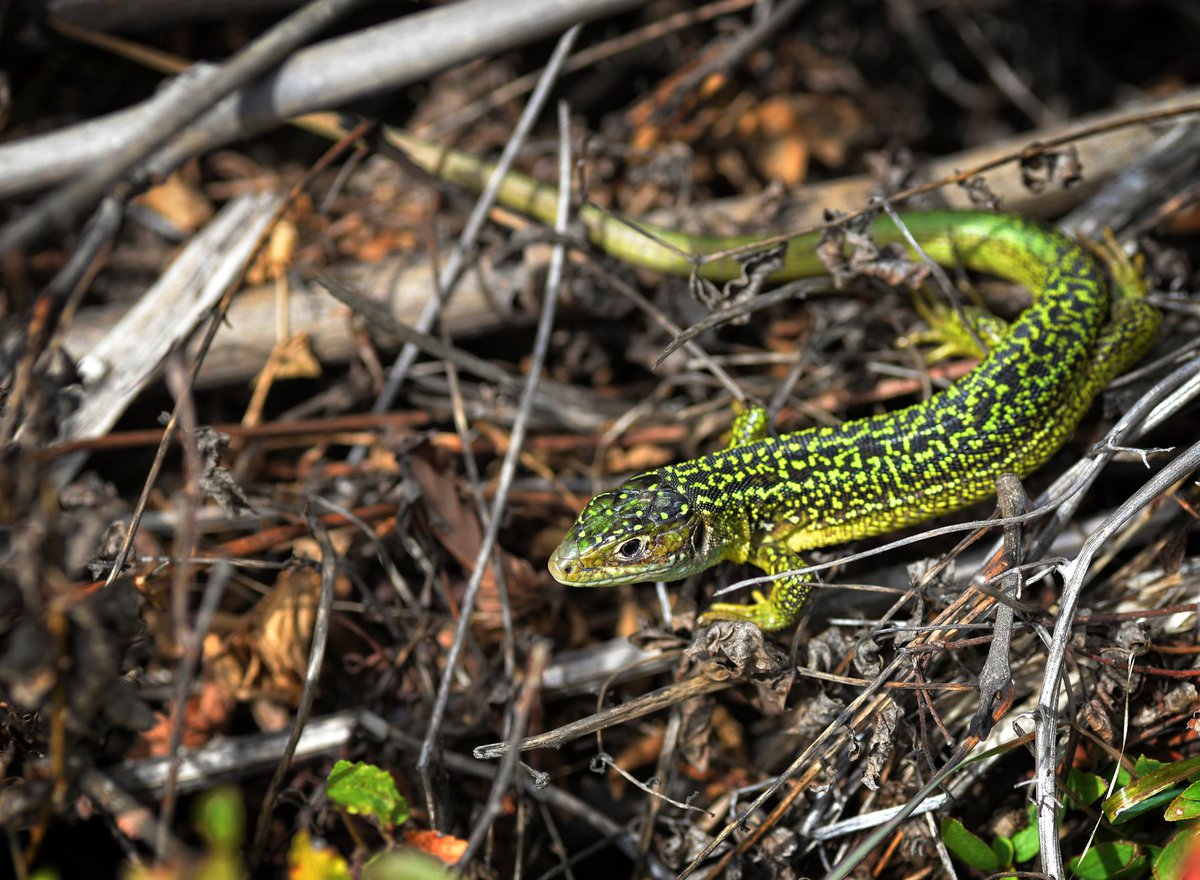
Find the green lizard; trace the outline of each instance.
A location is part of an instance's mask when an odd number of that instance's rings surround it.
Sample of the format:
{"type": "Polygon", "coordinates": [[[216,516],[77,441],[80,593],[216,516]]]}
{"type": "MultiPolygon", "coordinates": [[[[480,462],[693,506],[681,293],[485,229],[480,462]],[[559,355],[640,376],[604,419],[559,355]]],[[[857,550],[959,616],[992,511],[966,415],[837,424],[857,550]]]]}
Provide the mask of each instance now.
{"type": "MultiPolygon", "coordinates": [[[[550,574],[566,585],[595,586],[684,578],[724,561],[748,562],[777,577],[768,597],[755,592],[751,605],[716,603],[699,619],[702,624],[724,619],[749,620],[770,631],[794,624],[810,591],[810,581],[787,573],[803,567],[802,551],[879,534],[925,521],[994,495],[995,478],[1008,471],[1024,476],[1043,464],[1066,440],[1105,384],[1142,358],[1157,336],[1161,314],[1146,301],[1142,273],[1111,243],[1102,254],[1113,277],[1108,281],[1097,257],[1064,235],[1036,222],[1011,215],[949,211],[902,214],[901,221],[925,253],[938,263],[994,274],[1026,286],[1034,302],[1008,327],[988,338],[986,355],[972,373],[922,403],[877,416],[770,437],[765,412],[755,406],[738,414],[727,449],[638,475],[590,500],[549,561],[550,574]]],[[[578,214],[592,242],[621,259],[668,273],[697,273],[715,281],[740,277],[742,264],[729,257],[702,263],[696,257],[748,245],[753,239],[690,236],[653,226],[651,238],[587,205],[578,214]]],[[[462,153],[442,150],[403,133],[389,134],[418,163],[437,176],[475,189],[482,186],[493,166],[462,153]]],[[[546,222],[554,219],[555,189],[511,173],[500,189],[499,202],[546,222]]],[[[776,280],[826,274],[812,235],[789,240],[776,280]]],[[[881,218],[869,227],[876,244],[908,244],[900,229],[881,218]]]]}

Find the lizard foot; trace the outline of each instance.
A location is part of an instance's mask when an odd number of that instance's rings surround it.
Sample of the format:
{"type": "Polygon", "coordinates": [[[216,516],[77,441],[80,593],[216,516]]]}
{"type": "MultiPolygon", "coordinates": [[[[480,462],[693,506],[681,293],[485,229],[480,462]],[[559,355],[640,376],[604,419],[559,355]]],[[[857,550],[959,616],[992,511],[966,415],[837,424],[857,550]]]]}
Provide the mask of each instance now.
{"type": "Polygon", "coordinates": [[[707,626],[721,620],[748,621],[755,624],[765,631],[776,631],[788,627],[795,619],[795,615],[790,615],[759,591],[753,591],[752,596],[754,601],[747,604],[725,603],[715,603],[698,618],[698,625],[707,626]]]}

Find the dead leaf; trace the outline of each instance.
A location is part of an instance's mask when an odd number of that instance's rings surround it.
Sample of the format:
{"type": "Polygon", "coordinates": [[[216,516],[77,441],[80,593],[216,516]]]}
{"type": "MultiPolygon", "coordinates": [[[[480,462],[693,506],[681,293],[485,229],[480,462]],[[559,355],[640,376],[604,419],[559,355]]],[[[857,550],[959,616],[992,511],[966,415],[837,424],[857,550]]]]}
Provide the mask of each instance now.
{"type": "Polygon", "coordinates": [[[675,453],[666,447],[653,444],[638,444],[626,450],[618,447],[610,448],[605,457],[605,466],[607,471],[615,473],[649,470],[672,462],[675,458],[675,453]]]}
{"type": "Polygon", "coordinates": [[[268,698],[294,706],[298,700],[307,664],[308,650],[315,617],[320,585],[320,574],[307,566],[284,570],[271,590],[235,630],[227,636],[218,652],[211,658],[212,668],[230,696],[238,700],[268,698]]]}
{"type": "Polygon", "coordinates": [[[419,245],[419,240],[417,236],[409,232],[389,229],[377,231],[362,244],[356,256],[358,260],[369,263],[380,262],[395,253],[413,249],[419,245]]]}
{"type": "Polygon", "coordinates": [[[274,379],[313,378],[319,377],[322,373],[321,364],[311,349],[311,336],[306,330],[293,334],[282,347],[277,349],[273,354],[277,358],[274,379]]]}
{"type": "Polygon", "coordinates": [[[863,116],[857,105],[844,98],[829,95],[788,93],[767,98],[759,104],[753,113],[745,116],[739,121],[738,132],[758,173],[767,180],[778,180],[790,187],[798,186],[806,179],[810,157],[831,168],[840,168],[845,164],[850,149],[862,140],[866,130],[863,116]]]}
{"type": "MultiPolygon", "coordinates": [[[[429,528],[437,539],[469,575],[479,552],[483,534],[473,501],[460,496],[457,478],[448,472],[440,471],[425,457],[414,455],[410,461],[411,473],[420,487],[429,528]]],[[[521,616],[540,606],[545,600],[546,590],[528,560],[519,558],[501,549],[500,556],[503,573],[514,615],[521,616]]],[[[501,621],[498,590],[494,573],[490,564],[483,576],[476,609],[482,623],[498,625],[501,621]]]]}
{"type": "Polygon", "coordinates": [[[778,180],[788,186],[798,186],[803,183],[807,173],[809,156],[807,144],[802,140],[795,138],[783,138],[767,140],[757,153],[756,160],[761,175],[771,180],[778,180]]]}
{"type": "Polygon", "coordinates": [[[196,481],[208,497],[215,501],[226,515],[232,517],[254,514],[255,511],[231,472],[220,463],[229,443],[230,437],[207,426],[201,426],[196,431],[194,437],[198,454],[202,462],[202,471],[196,481]]]}
{"type": "Polygon", "coordinates": [[[177,171],[172,174],[162,183],[134,199],[139,204],[162,217],[178,229],[190,232],[196,231],[210,220],[214,212],[213,206],[204,194],[186,182],[177,171]]]}
{"type": "MultiPolygon", "coordinates": [[[[211,738],[226,731],[234,706],[234,702],[223,684],[213,679],[207,679],[200,682],[199,691],[187,699],[182,720],[183,728],[181,743],[184,748],[198,748],[208,743],[211,738]]],[[[131,757],[159,757],[167,754],[171,735],[170,713],[155,713],[155,725],[141,735],[131,750],[131,757]]]]}

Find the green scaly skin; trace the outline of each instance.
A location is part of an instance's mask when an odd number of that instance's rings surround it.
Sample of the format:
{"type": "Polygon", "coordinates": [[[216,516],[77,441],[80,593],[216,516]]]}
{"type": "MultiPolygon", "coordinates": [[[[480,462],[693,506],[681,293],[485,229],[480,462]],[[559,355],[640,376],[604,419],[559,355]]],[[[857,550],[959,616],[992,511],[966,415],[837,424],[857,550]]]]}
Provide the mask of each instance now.
{"type": "MultiPolygon", "coordinates": [[[[902,214],[902,221],[927,255],[939,263],[993,274],[1027,286],[1034,301],[1003,334],[989,341],[990,350],[970,375],[924,402],[882,415],[769,438],[767,418],[761,408],[749,408],[736,418],[730,448],[636,476],[589,502],[548,563],[553,576],[565,585],[594,586],[684,578],[724,561],[749,562],[769,574],[780,574],[768,598],[756,593],[750,605],[715,603],[699,621],[748,620],[769,631],[785,628],[797,620],[810,588],[808,580],[783,573],[804,567],[800,552],[908,527],[992,496],[996,478],[1008,471],[1023,476],[1038,468],[1063,444],[1106,383],[1141,359],[1156,338],[1161,315],[1147,303],[1141,274],[1110,243],[1103,254],[1114,280],[1108,282],[1098,259],[1075,242],[1041,224],[1015,216],[969,212],[932,212],[902,214]]],[[[627,261],[670,273],[697,273],[717,281],[741,277],[741,264],[730,258],[698,263],[697,257],[751,243],[753,238],[703,238],[651,227],[652,239],[586,205],[578,215],[594,244],[627,261]]],[[[400,132],[388,135],[432,173],[464,186],[480,188],[492,166],[459,152],[443,151],[400,132]]],[[[506,177],[499,202],[549,223],[554,218],[555,190],[513,173],[506,177]]],[[[773,277],[780,280],[826,274],[815,252],[815,235],[790,240],[782,268],[773,277]]],[[[908,243],[892,222],[880,218],[869,231],[878,245],[908,243]]]]}

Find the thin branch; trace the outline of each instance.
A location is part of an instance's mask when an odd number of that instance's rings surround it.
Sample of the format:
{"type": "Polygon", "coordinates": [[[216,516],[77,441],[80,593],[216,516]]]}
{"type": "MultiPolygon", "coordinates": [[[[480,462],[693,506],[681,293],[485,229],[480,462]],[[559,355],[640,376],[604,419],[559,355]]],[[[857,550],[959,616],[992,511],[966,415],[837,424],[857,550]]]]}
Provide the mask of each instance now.
{"type": "MultiPolygon", "coordinates": [[[[36,410],[26,413],[23,403],[34,373],[34,368],[48,346],[62,346],[62,337],[54,337],[64,321],[69,323],[85,293],[104,264],[124,220],[125,202],[109,197],[102,200],[80,235],[79,242],[64,265],[41,293],[31,312],[32,317],[27,332],[14,342],[15,348],[11,355],[12,361],[18,361],[11,390],[0,420],[0,442],[7,442],[21,419],[36,416],[36,410]]],[[[35,397],[33,404],[34,409],[42,401],[35,397]]],[[[8,365],[0,364],[0,371],[8,365]]]]}
{"type": "MultiPolygon", "coordinates": [[[[129,839],[150,844],[158,840],[168,859],[181,858],[188,852],[188,848],[174,834],[169,826],[162,825],[142,803],[125,790],[109,774],[90,768],[83,771],[79,783],[80,791],[111,816],[113,826],[129,839]]],[[[4,823],[6,828],[13,829],[18,828],[18,823],[10,821],[4,823]]],[[[14,856],[19,853],[19,848],[13,848],[14,856]]]]}
{"type": "MultiPolygon", "coordinates": [[[[679,880],[684,880],[700,869],[701,863],[720,847],[728,839],[790,780],[819,755],[826,754],[829,747],[841,747],[849,737],[857,716],[885,685],[886,681],[901,668],[904,661],[898,655],[879,671],[870,685],[864,688],[812,742],[744,809],[731,821],[699,852],[679,875],[679,880]]],[[[710,876],[718,876],[723,867],[719,864],[710,876]]]]}
{"type": "MultiPolygon", "coordinates": [[[[605,272],[588,262],[583,268],[603,280],[606,285],[631,302],[673,338],[672,347],[676,340],[684,339],[671,352],[681,346],[702,364],[714,377],[737,401],[744,401],[748,398],[745,392],[725,369],[702,347],[692,337],[697,334],[689,335],[689,329],[682,328],[661,309],[629,283],[615,274],[605,272]]],[[[787,295],[773,299],[774,292],[746,302],[746,312],[755,311],[754,304],[764,300],[769,300],[774,303],[802,295],[797,286],[806,282],[786,285],[787,295]]],[[[724,310],[719,313],[722,317],[717,323],[721,322],[728,315],[724,310]]]]}
{"type": "MultiPolygon", "coordinates": [[[[363,98],[391,92],[464,62],[528,44],[581,22],[601,18],[643,5],[642,0],[529,0],[501,5],[492,0],[465,0],[414,13],[349,35],[322,42],[297,52],[277,71],[231,93],[184,131],[151,161],[154,174],[174,168],[187,159],[234,140],[257,134],[303,114],[344,106],[363,98]]],[[[127,140],[127,132],[173,99],[160,95],[137,107],[0,148],[0,198],[55,183],[102,160],[127,140]]]]}
{"type": "MultiPolygon", "coordinates": [[[[520,401],[510,440],[501,466],[490,518],[472,568],[472,573],[461,602],[460,614],[453,642],[447,655],[438,691],[417,766],[426,790],[431,826],[437,827],[437,814],[434,802],[431,770],[435,745],[444,719],[458,662],[486,567],[496,541],[524,442],[528,423],[548,351],[565,263],[566,247],[561,241],[552,250],[545,291],[526,382],[520,401]]],[[[559,191],[556,231],[560,237],[566,234],[569,215],[569,165],[567,161],[560,169],[564,184],[559,191]]]]}
{"type": "MultiPolygon", "coordinates": [[[[452,298],[466,264],[467,256],[472,249],[495,203],[502,183],[542,111],[564,63],[580,32],[581,26],[577,25],[562,34],[535,90],[516,125],[494,170],[475,204],[457,243],[438,278],[435,297],[430,298],[414,325],[417,332],[428,333],[440,311],[452,298]]],[[[390,368],[385,384],[373,405],[372,412],[379,413],[390,410],[418,353],[418,347],[408,341],[390,368]]],[[[366,455],[366,446],[358,445],[347,457],[351,464],[359,464],[366,455]]],[[[570,193],[569,176],[563,182],[562,189],[570,193]]]]}
{"type": "MultiPolygon", "coordinates": [[[[1015,695],[1010,663],[1009,649],[1014,611],[1011,606],[1001,602],[998,609],[993,638],[978,684],[979,701],[976,713],[964,738],[930,780],[889,819],[861,839],[827,877],[827,880],[843,880],[885,839],[894,833],[990,733],[993,727],[1011,708],[1015,695]]],[[[1000,509],[1010,524],[1005,527],[1005,555],[995,568],[1005,567],[1005,591],[1018,597],[1022,580],[1018,566],[1022,557],[1020,526],[1013,522],[1029,503],[1018,479],[1013,474],[1003,474],[997,482],[1000,509]]]]}
{"type": "Polygon", "coordinates": [[[222,597],[233,572],[233,566],[226,560],[220,560],[215,563],[208,579],[194,625],[187,637],[176,673],[176,687],[170,722],[170,729],[167,753],[169,757],[167,776],[163,792],[159,832],[155,842],[155,855],[160,862],[171,854],[171,839],[169,831],[173,824],[175,800],[180,763],[180,748],[186,721],[185,716],[188,696],[205,640],[222,597]]]}
{"type": "Polygon", "coordinates": [[[687,700],[718,692],[738,684],[734,679],[719,680],[702,676],[696,676],[663,687],[539,734],[529,736],[514,742],[509,741],[479,745],[472,751],[473,757],[479,760],[496,759],[513,750],[520,752],[546,748],[559,749],[566,743],[621,723],[626,723],[668,707],[681,704],[687,700]]]}
{"type": "MultiPolygon", "coordinates": [[[[633,834],[591,805],[553,785],[546,785],[544,779],[517,777],[525,794],[540,803],[548,804],[594,829],[632,861],[638,857],[633,834]]],[[[406,750],[415,751],[422,747],[420,741],[406,732],[385,721],[373,712],[365,711],[358,717],[361,728],[374,736],[391,741],[406,750]]],[[[482,761],[448,751],[444,756],[445,765],[456,773],[476,778],[491,779],[495,777],[495,768],[482,761]]],[[[651,857],[647,864],[649,875],[657,880],[668,880],[675,875],[656,858],[651,857]]],[[[574,854],[569,861],[574,862],[580,857],[574,854]]]]}
{"type": "MultiPolygon", "coordinates": [[[[513,748],[506,753],[500,764],[482,814],[470,836],[467,847],[456,864],[456,868],[462,872],[471,862],[502,809],[502,798],[513,785],[518,762],[519,751],[513,748]]],[[[512,708],[512,721],[510,731],[510,741],[519,740],[523,735],[540,689],[544,672],[550,658],[550,641],[543,639],[535,644],[531,650],[522,690],[512,708]]]]}
{"type": "MultiPolygon", "coordinates": [[[[194,387],[197,376],[232,301],[233,295],[249,267],[267,241],[271,231],[300,193],[316,175],[359,138],[361,129],[356,128],[328,149],[301,180],[297,181],[286,198],[281,201],[248,253],[235,277],[214,309],[188,378],[188,387],[194,387]]],[[[179,418],[181,405],[177,402],[164,430],[121,548],[114,560],[113,566],[105,585],[111,584],[122,570],[129,554],[152,490],[156,483],[179,418]]]]}
{"type": "MultiPolygon", "coordinates": [[[[470,429],[458,370],[452,362],[446,362],[445,369],[455,431],[460,440],[464,470],[470,487],[479,523],[486,530],[489,518],[483,480],[471,442],[470,429]]],[[[495,582],[499,598],[503,632],[502,651],[504,659],[503,681],[513,681],[516,674],[516,653],[511,604],[504,572],[503,558],[499,548],[494,548],[492,564],[495,582]]],[[[438,236],[432,216],[427,227],[430,268],[436,285],[438,273],[438,236]]],[[[450,335],[447,328],[446,310],[441,308],[438,319],[440,337],[446,345],[450,345],[450,335]]]]}
{"type": "Polygon", "coordinates": [[[260,862],[268,831],[275,802],[312,709],[323,664],[329,632],[338,558],[328,533],[316,517],[308,513],[308,527],[321,549],[321,584],[310,650],[301,697],[283,755],[277,766],[261,805],[251,849],[250,861],[252,868],[260,862]]]}
{"type": "MultiPolygon", "coordinates": [[[[375,301],[362,295],[342,281],[322,273],[317,275],[315,280],[333,296],[363,317],[375,329],[392,336],[417,350],[450,363],[487,381],[495,384],[509,393],[519,394],[526,386],[526,380],[492,363],[455,346],[449,345],[437,336],[421,331],[400,321],[375,301]]],[[[552,382],[543,382],[536,392],[536,401],[552,411],[570,406],[580,398],[580,392],[572,387],[552,382]]],[[[383,413],[371,413],[374,418],[382,417],[383,413]]]]}
{"type": "Polygon", "coordinates": [[[1094,557],[1134,515],[1200,466],[1200,442],[1196,442],[1168,464],[1112,513],[1087,539],[1077,556],[1063,568],[1064,585],[1059,612],[1047,657],[1036,717],[1036,803],[1038,810],[1038,828],[1043,871],[1056,880],[1065,876],[1061,850],[1057,833],[1058,804],[1055,781],[1058,698],[1068,644],[1084,583],[1094,557]]]}
{"type": "MultiPolygon", "coordinates": [[[[687,8],[637,29],[583,50],[569,57],[561,71],[566,74],[582,70],[638,48],[648,43],[663,39],[687,27],[733,13],[753,4],[758,0],[718,0],[696,9],[687,8]]],[[[424,137],[441,138],[472,123],[533,89],[543,74],[543,70],[537,70],[507,82],[489,94],[465,107],[451,111],[417,127],[416,132],[424,137]]]]}
{"type": "Polygon", "coordinates": [[[672,115],[686,96],[695,94],[701,85],[713,74],[726,73],[773,34],[779,30],[807,4],[808,0],[784,0],[769,7],[768,11],[736,37],[719,55],[691,71],[676,84],[674,97],[660,109],[660,118],[672,115]]]}
{"type": "Polygon", "coordinates": [[[56,191],[0,230],[0,257],[26,249],[42,236],[52,231],[62,232],[70,229],[77,216],[92,205],[110,185],[168,141],[183,127],[194,120],[231,92],[253,81],[333,22],[364,0],[314,0],[305,7],[282,20],[215,70],[198,66],[179,88],[173,89],[172,101],[156,103],[154,112],[145,114],[122,144],[91,165],[82,177],[56,191]]]}

